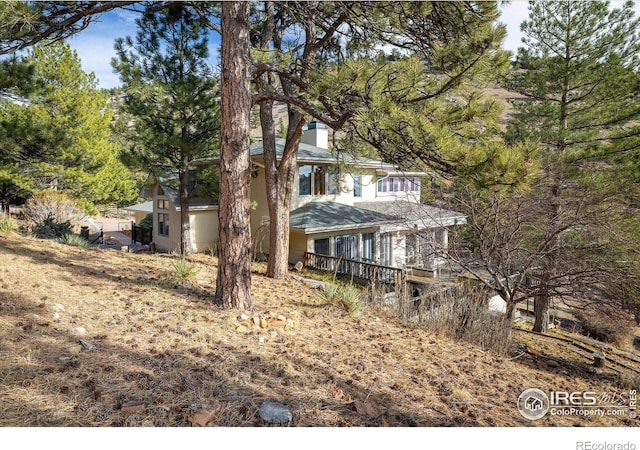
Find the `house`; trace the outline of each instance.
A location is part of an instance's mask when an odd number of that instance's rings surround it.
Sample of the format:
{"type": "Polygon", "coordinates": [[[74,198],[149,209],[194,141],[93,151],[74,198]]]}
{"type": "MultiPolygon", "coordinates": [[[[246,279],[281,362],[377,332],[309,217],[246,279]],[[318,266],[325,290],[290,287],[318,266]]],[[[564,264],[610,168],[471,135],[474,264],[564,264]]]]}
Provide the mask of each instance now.
{"type": "MultiPolygon", "coordinates": [[[[181,221],[180,216],[181,208],[179,194],[172,180],[159,179],[151,174],[142,193],[143,197],[152,198],[153,223],[152,230],[152,240],[157,250],[164,251],[177,251],[180,247],[180,227],[181,221]]],[[[216,198],[204,198],[197,195],[198,190],[194,188],[194,182],[189,185],[190,192],[189,207],[189,215],[191,239],[194,252],[206,252],[215,251],[218,239],[218,204],[216,198]]]]}
{"type": "Polygon", "coordinates": [[[139,223],[147,217],[147,215],[153,213],[153,201],[147,201],[138,204],[122,208],[122,210],[126,211],[133,215],[133,219],[135,223],[139,223]]]}
{"type": "MultiPolygon", "coordinates": [[[[294,264],[305,259],[305,255],[314,254],[347,260],[363,261],[391,267],[403,268],[408,265],[434,270],[445,262],[436,253],[448,246],[448,227],[466,223],[465,215],[420,203],[421,182],[429,175],[423,172],[405,172],[380,161],[364,158],[342,158],[341,162],[328,149],[328,131],[323,124],[311,123],[305,131],[298,151],[298,171],[296,175],[290,215],[290,248],[289,261],[294,264]]],[[[251,211],[251,228],[255,253],[268,252],[269,218],[265,186],[264,162],[261,141],[251,145],[251,156],[253,163],[251,199],[255,209],[251,211]]],[[[157,249],[172,250],[179,246],[179,201],[174,190],[156,182],[153,190],[154,240],[157,249]]],[[[190,206],[192,235],[197,252],[216,247],[218,232],[217,206],[214,201],[200,201],[190,206]]],[[[282,154],[285,140],[277,140],[277,154],[282,154]]],[[[216,160],[202,160],[200,164],[216,164],[216,160]]]]}

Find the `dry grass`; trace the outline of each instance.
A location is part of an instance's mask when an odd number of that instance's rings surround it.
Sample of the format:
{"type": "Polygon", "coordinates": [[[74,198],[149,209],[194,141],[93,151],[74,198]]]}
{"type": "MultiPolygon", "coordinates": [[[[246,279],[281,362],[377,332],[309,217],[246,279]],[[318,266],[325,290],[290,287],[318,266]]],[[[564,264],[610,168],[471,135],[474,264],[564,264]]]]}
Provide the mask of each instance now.
{"type": "Polygon", "coordinates": [[[637,425],[637,421],[619,418],[547,417],[533,424],[520,416],[515,407],[518,395],[526,388],[610,391],[619,389],[607,371],[598,374],[589,370],[589,361],[576,359],[566,366],[550,367],[544,363],[543,353],[564,354],[554,343],[532,342],[529,347],[539,346],[535,358],[530,352],[513,359],[484,352],[478,347],[441,338],[414,325],[401,322],[366,308],[357,318],[325,304],[316,291],[291,278],[279,281],[263,277],[264,265],[255,265],[252,286],[254,309],[239,321],[239,312],[219,309],[211,303],[217,260],[200,254],[193,259],[199,270],[195,281],[188,284],[171,283],[172,256],[121,253],[111,250],[82,249],[12,234],[0,234],[0,426],[189,426],[205,415],[210,426],[262,426],[257,409],[264,399],[287,403],[293,414],[292,426],[565,426],[578,425],[611,426],[637,425]],[[79,341],[96,346],[87,350],[79,341]],[[81,326],[87,333],[76,334],[81,326]]]}

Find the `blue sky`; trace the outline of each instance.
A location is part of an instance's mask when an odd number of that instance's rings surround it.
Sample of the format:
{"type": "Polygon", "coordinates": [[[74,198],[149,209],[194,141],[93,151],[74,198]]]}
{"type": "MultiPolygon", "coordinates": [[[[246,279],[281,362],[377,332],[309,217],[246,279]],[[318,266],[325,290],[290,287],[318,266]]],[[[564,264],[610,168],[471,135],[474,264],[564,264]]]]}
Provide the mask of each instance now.
{"type": "MultiPolygon", "coordinates": [[[[90,24],[86,29],[66,40],[78,54],[85,72],[94,72],[99,82],[99,88],[109,88],[118,86],[120,82],[118,75],[114,73],[111,64],[111,60],[116,54],[114,49],[115,39],[130,36],[135,39],[137,29],[135,21],[141,14],[132,11],[124,10],[116,10],[102,14],[95,23],[90,24]]],[[[219,44],[219,36],[212,32],[209,39],[210,45],[210,62],[212,66],[217,65],[217,53],[216,48],[219,44]]]]}
{"type": "MultiPolygon", "coordinates": [[[[110,64],[111,58],[115,57],[114,44],[116,38],[128,36],[135,37],[136,31],[135,18],[139,15],[131,11],[118,10],[101,15],[98,22],[91,24],[88,28],[77,35],[68,39],[69,44],[76,50],[82,62],[83,69],[87,72],[94,72],[99,81],[99,86],[103,88],[111,88],[120,84],[118,75],[114,74],[110,64]]],[[[528,0],[513,0],[510,4],[503,8],[501,20],[507,27],[508,34],[503,45],[505,49],[515,51],[521,44],[520,24],[528,17],[528,0]]],[[[215,66],[217,62],[217,52],[215,47],[219,44],[219,37],[213,33],[210,39],[210,55],[211,64],[215,66]]],[[[617,0],[611,2],[613,6],[620,6],[623,1],[617,0]]],[[[636,3],[636,14],[640,14],[640,6],[636,3]]]]}

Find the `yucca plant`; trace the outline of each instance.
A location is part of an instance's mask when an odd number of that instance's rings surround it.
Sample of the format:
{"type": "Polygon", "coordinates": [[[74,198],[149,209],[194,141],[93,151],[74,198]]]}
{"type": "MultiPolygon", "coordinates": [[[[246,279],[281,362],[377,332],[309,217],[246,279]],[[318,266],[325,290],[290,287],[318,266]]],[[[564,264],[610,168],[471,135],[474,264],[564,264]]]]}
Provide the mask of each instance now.
{"type": "Polygon", "coordinates": [[[60,242],[67,245],[84,248],[88,247],[88,243],[85,239],[78,235],[69,233],[57,240],[60,242]]]}
{"type": "Polygon", "coordinates": [[[6,215],[0,215],[0,232],[5,233],[10,233],[16,230],[17,226],[15,222],[10,216],[6,215]]]}
{"type": "Polygon", "coordinates": [[[351,316],[358,316],[362,310],[362,292],[355,286],[350,284],[348,285],[340,285],[333,283],[326,283],[321,292],[321,296],[325,299],[328,304],[343,310],[351,316]]]}
{"type": "Polygon", "coordinates": [[[172,272],[172,277],[179,281],[188,281],[194,279],[198,272],[197,266],[192,262],[183,257],[180,257],[172,262],[173,271],[172,272]]]}

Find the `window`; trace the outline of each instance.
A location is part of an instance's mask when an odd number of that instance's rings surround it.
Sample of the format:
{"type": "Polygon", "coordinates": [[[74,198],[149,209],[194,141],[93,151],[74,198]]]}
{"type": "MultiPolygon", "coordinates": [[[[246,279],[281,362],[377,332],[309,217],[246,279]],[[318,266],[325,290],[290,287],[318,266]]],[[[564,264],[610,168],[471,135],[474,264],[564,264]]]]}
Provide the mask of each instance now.
{"type": "Polygon", "coordinates": [[[392,266],[392,256],[393,258],[392,249],[392,237],[391,233],[385,233],[380,236],[380,254],[381,264],[387,266],[392,266]]]}
{"type": "Polygon", "coordinates": [[[158,209],[166,210],[169,209],[169,201],[167,200],[158,199],[157,203],[158,209]]]}
{"type": "Polygon", "coordinates": [[[313,166],[307,165],[303,165],[299,167],[299,195],[311,195],[311,178],[313,166]]]}
{"type": "Polygon", "coordinates": [[[314,186],[313,195],[326,195],[327,175],[326,166],[314,166],[313,178],[313,182],[314,186]]]}
{"type": "Polygon", "coordinates": [[[169,215],[164,213],[158,213],[158,234],[162,236],[168,236],[169,234],[169,215]]]}
{"type": "Polygon", "coordinates": [[[353,194],[354,192],[354,197],[362,197],[362,177],[359,175],[354,175],[353,177],[354,187],[353,194]]]}
{"type": "Polygon", "coordinates": [[[301,165],[299,168],[299,195],[313,195],[318,196],[330,194],[334,194],[338,192],[337,173],[328,166],[312,165],[301,165]]]}
{"type": "Polygon", "coordinates": [[[362,259],[366,261],[373,261],[375,253],[375,237],[374,233],[363,233],[362,236],[362,259]]]}
{"type": "Polygon", "coordinates": [[[398,192],[420,192],[420,177],[386,177],[378,180],[377,183],[377,193],[398,192]]]}
{"type": "Polygon", "coordinates": [[[165,195],[164,191],[161,185],[158,185],[157,190],[157,195],[165,195]]]}
{"type": "Polygon", "coordinates": [[[340,236],[335,236],[335,256],[339,258],[350,259],[358,259],[357,244],[357,235],[344,235],[340,236]]]}
{"type": "Polygon", "coordinates": [[[329,238],[326,238],[322,239],[318,239],[314,240],[314,253],[322,255],[330,255],[330,249],[329,238]]]}

